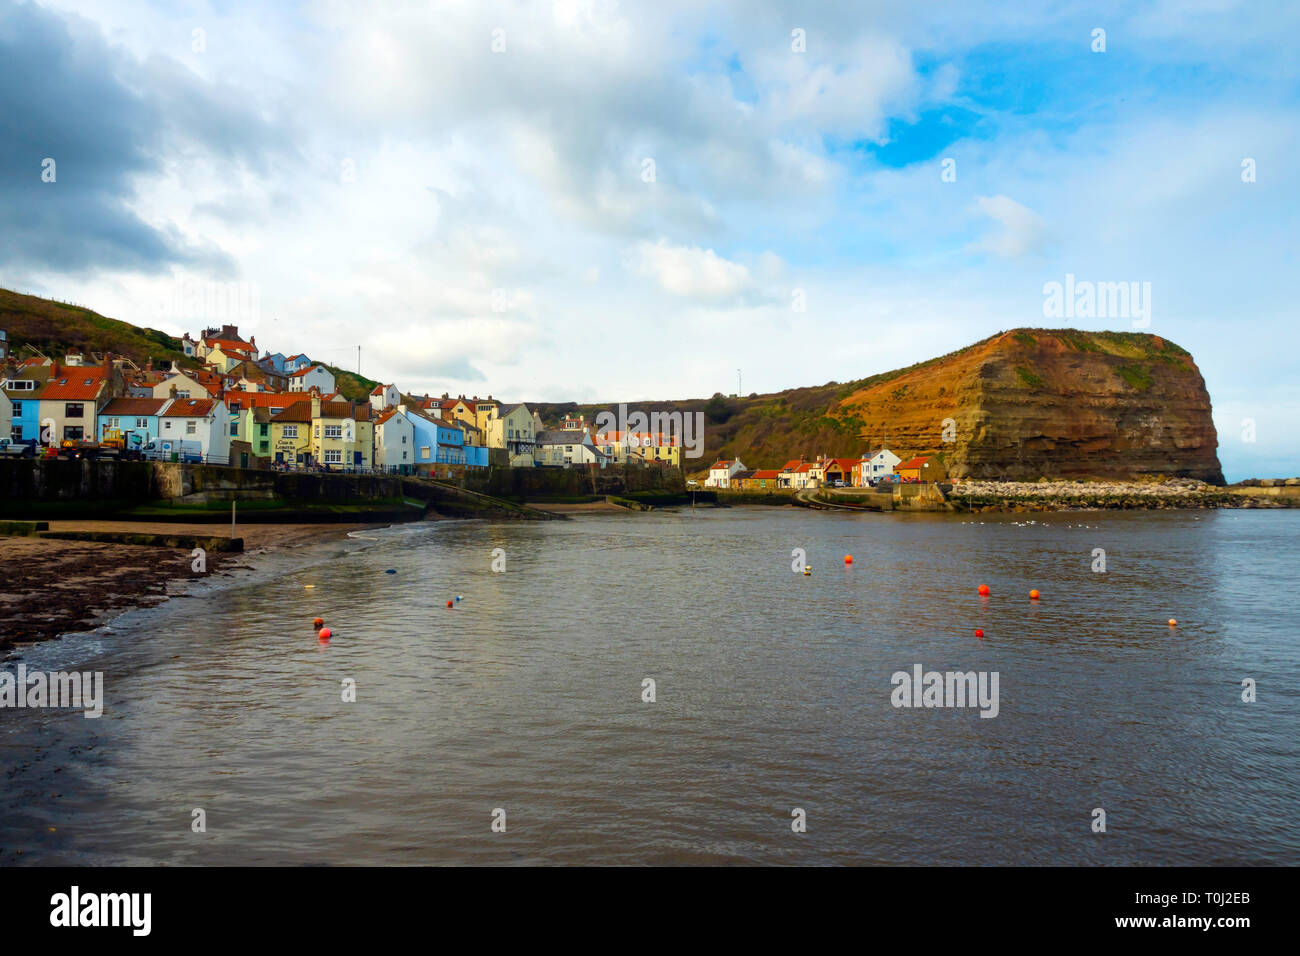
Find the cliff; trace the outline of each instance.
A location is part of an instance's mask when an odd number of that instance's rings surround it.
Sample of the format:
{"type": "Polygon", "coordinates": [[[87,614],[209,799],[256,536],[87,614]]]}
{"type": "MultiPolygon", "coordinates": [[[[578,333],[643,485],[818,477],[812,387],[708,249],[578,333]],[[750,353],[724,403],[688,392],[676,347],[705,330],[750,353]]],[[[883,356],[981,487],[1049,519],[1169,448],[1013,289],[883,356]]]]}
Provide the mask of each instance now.
{"type": "Polygon", "coordinates": [[[942,454],[953,477],[1035,479],[1041,476],[1123,478],[1161,475],[1193,478],[1223,483],[1209,396],[1200,373],[1187,350],[1151,334],[1021,329],[1002,333],[952,355],[860,388],[842,399],[836,414],[854,420],[870,445],[885,440],[910,454],[942,454]]]}

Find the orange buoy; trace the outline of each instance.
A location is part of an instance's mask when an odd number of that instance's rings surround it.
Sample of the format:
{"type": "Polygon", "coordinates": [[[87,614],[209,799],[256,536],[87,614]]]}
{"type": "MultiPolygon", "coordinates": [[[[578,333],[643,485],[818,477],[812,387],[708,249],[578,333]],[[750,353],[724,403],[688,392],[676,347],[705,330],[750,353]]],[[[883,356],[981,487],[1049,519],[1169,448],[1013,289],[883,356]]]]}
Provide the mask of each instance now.
{"type": "Polygon", "coordinates": [[[985,584],[981,584],[978,588],[979,595],[983,596],[987,596],[990,594],[990,590],[989,586],[985,584]]]}
{"type": "Polygon", "coordinates": [[[1167,624],[1171,627],[1176,627],[1177,623],[1176,619],[1170,618],[1167,624]]]}
{"type": "Polygon", "coordinates": [[[320,639],[324,640],[328,640],[332,635],[331,629],[324,627],[320,629],[319,634],[320,639]]]}
{"type": "Polygon", "coordinates": [[[313,625],[316,629],[320,629],[324,623],[322,618],[318,617],[313,620],[313,625]]]}
{"type": "Polygon", "coordinates": [[[981,640],[984,636],[984,631],[981,629],[975,629],[975,636],[981,640]]]}
{"type": "Polygon", "coordinates": [[[1031,589],[1029,596],[1031,600],[1038,600],[1040,597],[1040,592],[1036,589],[1031,589]]]}
{"type": "Polygon", "coordinates": [[[850,553],[850,555],[844,555],[844,561],[845,565],[852,565],[853,561],[853,557],[850,553]]]}
{"type": "Polygon", "coordinates": [[[449,599],[446,603],[446,607],[450,610],[453,606],[453,601],[449,599]]]}

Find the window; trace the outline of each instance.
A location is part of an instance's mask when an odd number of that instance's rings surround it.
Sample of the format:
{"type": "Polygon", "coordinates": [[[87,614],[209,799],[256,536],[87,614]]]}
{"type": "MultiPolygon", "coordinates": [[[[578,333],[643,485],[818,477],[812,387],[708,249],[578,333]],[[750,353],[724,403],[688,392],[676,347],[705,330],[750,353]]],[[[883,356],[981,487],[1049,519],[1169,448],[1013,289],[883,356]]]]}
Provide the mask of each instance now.
{"type": "Polygon", "coordinates": [[[197,433],[197,423],[193,420],[186,421],[186,434],[192,435],[197,433]]]}
{"type": "Polygon", "coordinates": [[[178,391],[176,397],[179,398],[184,398],[188,399],[190,396],[189,390],[182,390],[178,391]]]}
{"type": "Polygon", "coordinates": [[[70,418],[79,418],[84,417],[84,405],[81,403],[65,403],[65,417],[70,418]]]}
{"type": "Polygon", "coordinates": [[[402,444],[406,444],[407,440],[406,436],[402,435],[402,444]]]}
{"type": "Polygon", "coordinates": [[[233,437],[237,437],[239,433],[238,430],[238,421],[232,421],[230,428],[230,433],[233,437]]]}
{"type": "Polygon", "coordinates": [[[12,402],[12,415],[16,418],[21,416],[22,412],[22,402],[16,400],[12,402]]]}
{"type": "Polygon", "coordinates": [[[324,437],[327,439],[342,439],[342,425],[326,425],[324,428],[324,437]]]}
{"type": "Polygon", "coordinates": [[[135,428],[140,429],[146,429],[148,425],[148,420],[145,418],[137,417],[135,420],[135,428]]]}
{"type": "Polygon", "coordinates": [[[267,436],[268,434],[269,425],[265,423],[261,423],[259,426],[259,435],[263,437],[267,436]]]}
{"type": "Polygon", "coordinates": [[[33,380],[13,380],[7,382],[4,387],[8,390],[17,391],[30,391],[35,389],[37,383],[33,380]]]}
{"type": "Polygon", "coordinates": [[[120,428],[120,421],[118,417],[109,417],[107,420],[108,427],[115,429],[120,428]]]}
{"type": "Polygon", "coordinates": [[[82,440],[84,432],[82,426],[64,426],[64,440],[82,440]]]}
{"type": "Polygon", "coordinates": [[[420,456],[421,460],[429,460],[430,456],[430,446],[422,446],[420,450],[420,456]]]}
{"type": "Polygon", "coordinates": [[[342,464],[342,451],[338,449],[326,449],[324,452],[324,460],[326,464],[342,464]]]}
{"type": "Polygon", "coordinates": [[[172,426],[172,420],[167,420],[164,424],[164,429],[171,430],[172,426]]]}
{"type": "Polygon", "coordinates": [[[297,425],[285,425],[283,428],[283,437],[287,439],[298,439],[298,429],[297,425]]]}

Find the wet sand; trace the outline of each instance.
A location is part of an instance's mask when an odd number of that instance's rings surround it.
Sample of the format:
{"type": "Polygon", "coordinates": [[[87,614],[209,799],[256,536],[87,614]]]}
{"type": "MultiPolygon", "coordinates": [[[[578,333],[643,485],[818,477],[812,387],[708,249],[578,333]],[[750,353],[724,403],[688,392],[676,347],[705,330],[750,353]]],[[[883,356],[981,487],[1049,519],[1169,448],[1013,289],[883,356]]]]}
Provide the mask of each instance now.
{"type": "Polygon", "coordinates": [[[560,514],[587,513],[604,513],[608,512],[633,513],[629,509],[618,506],[604,500],[589,502],[565,503],[525,502],[530,507],[542,511],[560,514]]]}
{"type": "MultiPolygon", "coordinates": [[[[191,551],[158,547],[24,537],[0,537],[0,650],[8,650],[16,643],[46,640],[68,633],[90,630],[128,609],[158,604],[181,592],[195,579],[229,573],[253,555],[274,549],[299,547],[324,538],[345,536],[349,531],[386,526],[385,524],[252,524],[237,528],[237,535],[244,539],[244,553],[207,553],[205,575],[193,571],[191,551]]],[[[50,531],[120,531],[138,533],[220,535],[219,526],[170,522],[50,521],[50,531]]]]}

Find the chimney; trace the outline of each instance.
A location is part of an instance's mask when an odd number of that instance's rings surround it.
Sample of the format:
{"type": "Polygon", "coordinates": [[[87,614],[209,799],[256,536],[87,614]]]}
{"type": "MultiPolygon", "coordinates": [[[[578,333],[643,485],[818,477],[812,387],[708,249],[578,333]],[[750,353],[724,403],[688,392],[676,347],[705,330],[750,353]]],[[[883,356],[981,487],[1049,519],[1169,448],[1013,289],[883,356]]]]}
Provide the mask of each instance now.
{"type": "Polygon", "coordinates": [[[172,385],[169,389],[169,397],[173,399],[177,398],[178,391],[176,386],[172,385]]]}
{"type": "Polygon", "coordinates": [[[311,406],[312,412],[311,412],[313,420],[320,418],[321,410],[321,401],[319,391],[313,388],[312,393],[311,406]]]}

